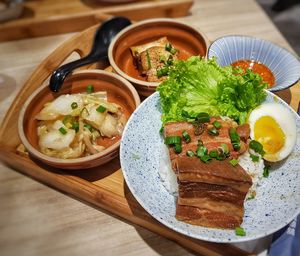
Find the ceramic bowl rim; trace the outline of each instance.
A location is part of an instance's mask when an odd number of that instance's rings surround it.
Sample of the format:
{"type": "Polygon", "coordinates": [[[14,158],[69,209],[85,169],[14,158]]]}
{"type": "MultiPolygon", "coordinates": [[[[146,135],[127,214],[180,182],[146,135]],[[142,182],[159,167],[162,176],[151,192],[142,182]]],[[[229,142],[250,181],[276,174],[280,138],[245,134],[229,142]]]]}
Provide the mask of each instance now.
{"type": "MultiPolygon", "coordinates": [[[[30,154],[36,158],[43,162],[52,163],[49,165],[55,164],[55,166],[59,166],[66,167],[70,164],[79,164],[88,162],[95,159],[105,157],[119,148],[121,139],[104,150],[96,154],[91,155],[83,157],[72,159],[62,159],[48,156],[42,153],[31,145],[31,144],[28,140],[24,130],[24,122],[25,114],[29,106],[34,98],[41,92],[48,87],[48,83],[45,83],[38,88],[28,97],[23,106],[19,114],[18,121],[18,131],[20,139],[23,144],[30,154]]],[[[81,70],[73,72],[71,76],[74,75],[86,74],[90,73],[113,77],[114,78],[122,82],[122,86],[126,86],[133,95],[133,99],[137,108],[140,104],[140,99],[138,94],[136,90],[132,84],[128,81],[119,75],[107,71],[101,70],[91,69],[89,70],[81,70]]]]}
{"type": "Polygon", "coordinates": [[[149,82],[141,80],[139,80],[128,75],[120,69],[116,63],[115,62],[113,56],[113,51],[115,44],[119,39],[122,36],[129,31],[137,27],[143,26],[148,24],[160,22],[163,23],[169,23],[178,24],[187,27],[192,30],[194,31],[202,37],[204,41],[206,49],[205,56],[203,57],[206,57],[209,49],[210,42],[204,32],[191,26],[184,22],[172,19],[173,18],[150,18],[152,19],[148,19],[137,22],[127,27],[120,32],[116,35],[111,43],[110,43],[108,51],[108,58],[110,63],[112,67],[116,72],[127,80],[131,82],[135,85],[142,87],[152,88],[154,89],[161,83],[159,82],[149,82]]]}
{"type": "MultiPolygon", "coordinates": [[[[299,68],[300,66],[300,57],[295,54],[284,47],[278,44],[271,41],[254,36],[244,35],[235,34],[233,35],[227,35],[216,38],[215,40],[211,42],[208,48],[207,53],[207,59],[210,59],[211,57],[210,55],[211,51],[211,47],[220,40],[226,38],[244,38],[255,39],[274,46],[279,48],[281,49],[287,54],[294,58],[299,64],[299,68]]],[[[289,85],[282,87],[276,88],[276,86],[269,89],[267,90],[273,92],[284,90],[289,88],[296,84],[300,79],[300,75],[297,80],[289,85]]]]}

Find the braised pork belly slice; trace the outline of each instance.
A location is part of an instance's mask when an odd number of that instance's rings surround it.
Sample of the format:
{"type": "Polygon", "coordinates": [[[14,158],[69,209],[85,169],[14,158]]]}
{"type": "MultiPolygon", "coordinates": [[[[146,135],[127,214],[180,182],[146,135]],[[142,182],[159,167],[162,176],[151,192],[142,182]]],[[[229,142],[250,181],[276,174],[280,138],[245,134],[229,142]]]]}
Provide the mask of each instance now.
{"type": "Polygon", "coordinates": [[[226,214],[205,209],[191,206],[181,205],[178,204],[176,210],[176,217],[179,221],[183,221],[193,225],[195,225],[213,228],[232,229],[240,226],[242,222],[242,218],[238,217],[238,216],[226,214]]]}
{"type": "Polygon", "coordinates": [[[236,123],[230,120],[223,120],[219,117],[211,117],[209,123],[204,124],[203,132],[199,135],[195,135],[195,126],[190,122],[169,122],[165,124],[164,129],[164,137],[173,136],[181,136],[184,131],[188,132],[191,138],[191,142],[187,143],[183,140],[182,145],[182,152],[179,154],[175,153],[172,147],[169,147],[169,153],[172,164],[173,171],[176,173],[176,170],[174,160],[180,157],[186,156],[186,151],[190,150],[194,152],[198,149],[198,141],[201,140],[208,151],[215,150],[223,144],[226,144],[229,150],[232,157],[237,158],[239,154],[243,153],[247,149],[247,145],[241,140],[241,151],[239,152],[234,151],[229,134],[229,129],[232,127],[237,127],[244,136],[247,136],[247,126],[239,128],[236,123]],[[218,131],[218,136],[213,136],[208,133],[208,130],[213,127],[212,123],[217,120],[221,123],[221,127],[218,131]]]}
{"type": "Polygon", "coordinates": [[[177,203],[176,217],[178,220],[187,222],[191,224],[217,228],[227,228],[231,229],[240,226],[242,222],[244,213],[244,201],[247,193],[252,184],[251,178],[240,165],[233,166],[229,163],[229,159],[225,159],[224,161],[212,160],[208,163],[203,163],[198,158],[180,157],[176,159],[176,167],[178,176],[179,192],[177,203]]]}

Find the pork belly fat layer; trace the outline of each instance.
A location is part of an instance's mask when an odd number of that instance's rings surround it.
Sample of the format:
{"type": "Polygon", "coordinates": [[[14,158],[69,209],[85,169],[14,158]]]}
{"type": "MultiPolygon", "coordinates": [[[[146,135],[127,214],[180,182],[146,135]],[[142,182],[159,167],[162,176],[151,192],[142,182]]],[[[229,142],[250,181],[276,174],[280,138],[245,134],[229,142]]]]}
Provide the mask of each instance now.
{"type": "Polygon", "coordinates": [[[176,166],[179,180],[182,181],[186,180],[184,175],[188,174],[189,180],[186,181],[191,181],[191,177],[195,181],[201,182],[202,177],[206,179],[211,175],[212,182],[207,182],[213,184],[215,181],[222,182],[223,180],[224,184],[240,183],[238,182],[247,183],[250,187],[252,184],[252,179],[247,173],[240,165],[232,166],[227,158],[226,160],[220,161],[213,159],[208,163],[204,163],[195,157],[191,158],[187,157],[178,157],[176,160],[176,166]]]}
{"type": "Polygon", "coordinates": [[[196,225],[214,228],[233,229],[240,226],[242,222],[242,217],[239,217],[235,215],[229,215],[224,213],[211,211],[206,209],[190,206],[181,205],[177,204],[176,213],[176,217],[179,221],[183,221],[191,224],[196,225]]]}
{"type": "Polygon", "coordinates": [[[246,192],[242,192],[230,186],[226,185],[211,184],[200,182],[179,182],[179,198],[186,199],[204,198],[216,201],[217,202],[226,202],[235,204],[239,206],[243,207],[244,199],[247,193],[246,192]]]}

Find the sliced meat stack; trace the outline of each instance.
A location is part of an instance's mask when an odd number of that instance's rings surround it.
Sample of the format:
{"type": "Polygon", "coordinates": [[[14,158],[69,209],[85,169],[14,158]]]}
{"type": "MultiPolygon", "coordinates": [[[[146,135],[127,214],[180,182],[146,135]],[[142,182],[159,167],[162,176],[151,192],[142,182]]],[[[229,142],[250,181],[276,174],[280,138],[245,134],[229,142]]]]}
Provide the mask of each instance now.
{"type": "Polygon", "coordinates": [[[233,157],[237,158],[239,152],[234,151],[229,134],[229,129],[234,126],[240,136],[242,145],[241,150],[244,151],[247,146],[245,142],[249,136],[249,130],[247,126],[242,127],[228,120],[224,121],[219,118],[211,118],[209,123],[202,127],[203,130],[201,134],[195,135],[195,126],[191,123],[185,122],[167,123],[164,128],[165,136],[180,136],[184,131],[188,132],[191,138],[190,142],[182,141],[182,152],[178,154],[174,153],[173,147],[169,147],[170,158],[172,162],[173,171],[177,174],[179,190],[176,213],[176,218],[181,221],[184,221],[190,224],[216,228],[233,229],[240,226],[243,220],[244,212],[244,201],[249,189],[252,185],[252,179],[242,167],[238,164],[234,166],[229,162],[233,157]],[[230,156],[221,161],[213,159],[206,163],[202,161],[196,156],[192,157],[185,155],[188,150],[196,151],[198,146],[199,140],[201,140],[203,144],[209,151],[217,148],[226,143],[230,152],[230,156]],[[213,136],[208,133],[208,130],[216,119],[222,124],[218,131],[218,136],[213,136]]]}
{"type": "Polygon", "coordinates": [[[191,224],[209,227],[233,229],[240,226],[243,220],[244,210],[244,200],[247,193],[252,184],[251,178],[240,165],[233,166],[229,163],[229,159],[225,159],[224,161],[212,160],[208,163],[202,163],[198,158],[180,157],[176,159],[175,169],[178,175],[179,193],[177,202],[176,219],[187,222],[191,224]]]}

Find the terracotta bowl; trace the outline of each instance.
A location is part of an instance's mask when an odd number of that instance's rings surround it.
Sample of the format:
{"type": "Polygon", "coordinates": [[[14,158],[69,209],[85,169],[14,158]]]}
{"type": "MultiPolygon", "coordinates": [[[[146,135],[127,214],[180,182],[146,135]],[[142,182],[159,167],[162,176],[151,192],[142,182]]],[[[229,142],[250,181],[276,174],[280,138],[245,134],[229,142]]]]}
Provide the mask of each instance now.
{"type": "Polygon", "coordinates": [[[120,139],[115,141],[103,151],[93,155],[74,159],[63,159],[51,157],[44,154],[39,151],[37,129],[37,121],[35,117],[40,111],[43,108],[44,104],[53,100],[61,94],[68,94],[86,92],[87,85],[92,84],[95,92],[104,90],[107,92],[108,100],[118,104],[122,107],[127,119],[140,103],[140,99],[136,90],[128,81],[116,74],[100,70],[86,70],[73,73],[65,82],[59,93],[52,93],[46,84],[37,89],[26,101],[20,113],[18,123],[19,136],[26,149],[27,149],[31,156],[51,166],[66,169],[82,169],[94,167],[105,163],[116,157],[119,153],[120,139]]]}
{"type": "Polygon", "coordinates": [[[151,42],[160,38],[166,36],[173,46],[179,50],[179,59],[184,60],[191,56],[195,55],[206,56],[208,42],[204,34],[193,28],[183,23],[170,19],[164,18],[162,19],[150,19],[139,22],[127,27],[116,36],[110,45],[108,53],[108,57],[111,65],[114,70],[133,84],[136,88],[140,95],[148,96],[154,92],[159,83],[146,81],[145,77],[140,75],[134,63],[134,60],[129,47],[151,42]]]}

